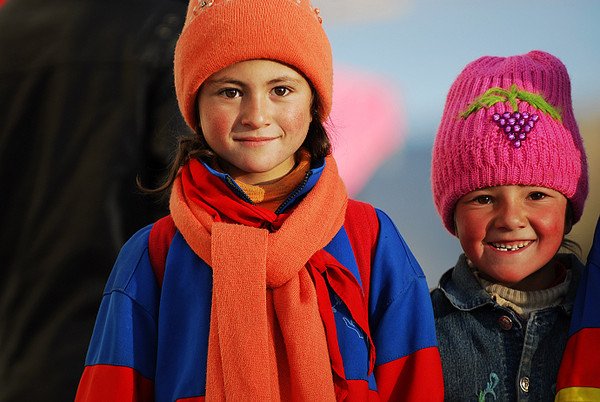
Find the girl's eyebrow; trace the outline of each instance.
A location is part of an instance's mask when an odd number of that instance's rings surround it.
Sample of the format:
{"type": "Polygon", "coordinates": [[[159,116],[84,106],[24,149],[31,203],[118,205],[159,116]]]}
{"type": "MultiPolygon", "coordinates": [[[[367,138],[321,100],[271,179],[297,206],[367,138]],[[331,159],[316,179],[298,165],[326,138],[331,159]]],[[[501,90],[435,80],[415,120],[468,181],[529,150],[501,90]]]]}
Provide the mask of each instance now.
{"type": "Polygon", "coordinates": [[[284,76],[277,77],[268,81],[268,84],[271,85],[283,82],[300,83],[302,82],[303,78],[298,78],[284,75],[284,76]]]}
{"type": "Polygon", "coordinates": [[[244,86],[243,82],[238,80],[234,78],[226,77],[221,77],[223,78],[213,79],[206,79],[205,83],[210,85],[231,84],[237,85],[240,86],[244,86]]]}
{"type": "MultiPolygon", "coordinates": [[[[216,85],[229,84],[241,86],[247,86],[244,82],[232,77],[225,76],[217,79],[207,79],[204,83],[211,85],[216,85]]],[[[284,82],[301,83],[301,78],[298,78],[285,75],[281,75],[283,76],[276,77],[267,81],[266,85],[272,85],[284,82]]]]}

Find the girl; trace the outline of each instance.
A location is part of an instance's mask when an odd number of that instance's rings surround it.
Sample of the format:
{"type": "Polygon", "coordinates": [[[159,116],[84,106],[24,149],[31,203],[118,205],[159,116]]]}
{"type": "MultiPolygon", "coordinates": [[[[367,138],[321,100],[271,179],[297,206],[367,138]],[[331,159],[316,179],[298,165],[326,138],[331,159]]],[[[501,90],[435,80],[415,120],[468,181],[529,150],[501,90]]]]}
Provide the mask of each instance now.
{"type": "Polygon", "coordinates": [[[268,0],[257,2],[238,0],[192,0],[175,53],[175,86],[182,115],[197,134],[181,140],[171,175],[163,189],[170,189],[171,215],[137,233],[123,248],[106,287],[78,391],[78,400],[250,400],[282,400],[315,401],[387,399],[440,400],[443,389],[431,307],[424,275],[388,216],[368,205],[349,200],[330,153],[330,143],[322,124],[332,106],[332,52],[316,11],[307,0],[268,0]]]}
{"type": "Polygon", "coordinates": [[[555,57],[540,50],[523,55],[510,57],[483,57],[467,65],[450,88],[441,122],[435,139],[432,160],[432,184],[434,201],[446,229],[458,238],[464,252],[455,266],[444,274],[431,294],[444,376],[446,400],[552,400],[561,358],[568,335],[571,312],[582,268],[581,262],[572,254],[556,254],[573,224],[580,219],[588,190],[586,155],[572,109],[569,78],[565,66],[555,57]]]}

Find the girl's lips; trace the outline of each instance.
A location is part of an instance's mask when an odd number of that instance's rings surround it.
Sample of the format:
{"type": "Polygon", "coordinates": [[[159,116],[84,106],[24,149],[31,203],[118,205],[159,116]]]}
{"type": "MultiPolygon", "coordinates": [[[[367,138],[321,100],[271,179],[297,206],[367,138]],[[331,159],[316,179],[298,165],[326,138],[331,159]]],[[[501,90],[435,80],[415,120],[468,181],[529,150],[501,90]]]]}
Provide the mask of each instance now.
{"type": "Polygon", "coordinates": [[[502,251],[517,251],[526,247],[530,245],[534,241],[530,240],[525,240],[527,241],[505,242],[489,242],[488,244],[493,247],[497,250],[502,251]]]}
{"type": "Polygon", "coordinates": [[[243,138],[235,139],[234,141],[244,146],[251,147],[260,147],[264,145],[266,145],[275,140],[277,138],[267,137],[247,137],[243,138]]]}
{"type": "Polygon", "coordinates": [[[246,142],[261,142],[270,141],[274,139],[276,139],[272,137],[245,137],[241,138],[235,139],[235,141],[246,142]]]}

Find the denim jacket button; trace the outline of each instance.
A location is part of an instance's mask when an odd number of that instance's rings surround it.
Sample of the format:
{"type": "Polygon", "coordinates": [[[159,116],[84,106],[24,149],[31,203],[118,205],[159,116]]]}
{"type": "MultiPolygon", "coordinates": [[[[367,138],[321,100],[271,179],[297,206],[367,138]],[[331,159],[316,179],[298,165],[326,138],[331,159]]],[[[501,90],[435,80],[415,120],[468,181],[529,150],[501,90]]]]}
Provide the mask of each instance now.
{"type": "Polygon", "coordinates": [[[505,315],[501,317],[500,316],[499,322],[500,328],[506,331],[512,329],[513,324],[511,319],[507,316],[505,315]]]}
{"type": "Polygon", "coordinates": [[[529,389],[530,381],[528,377],[522,377],[519,382],[520,387],[523,392],[528,393],[529,389]]]}

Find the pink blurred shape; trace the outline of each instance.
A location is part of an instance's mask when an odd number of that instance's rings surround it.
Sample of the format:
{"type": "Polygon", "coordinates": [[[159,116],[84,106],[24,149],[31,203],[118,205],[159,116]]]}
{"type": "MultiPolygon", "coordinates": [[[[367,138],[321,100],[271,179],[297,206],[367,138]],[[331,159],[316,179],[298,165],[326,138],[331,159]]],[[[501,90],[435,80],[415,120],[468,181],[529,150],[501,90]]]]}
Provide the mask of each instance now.
{"type": "Polygon", "coordinates": [[[349,195],[353,196],[359,193],[381,164],[403,144],[405,127],[399,88],[393,80],[373,72],[338,64],[334,66],[334,78],[333,107],[327,127],[333,146],[333,151],[342,177],[347,187],[349,195]]]}

